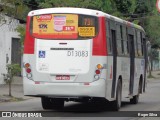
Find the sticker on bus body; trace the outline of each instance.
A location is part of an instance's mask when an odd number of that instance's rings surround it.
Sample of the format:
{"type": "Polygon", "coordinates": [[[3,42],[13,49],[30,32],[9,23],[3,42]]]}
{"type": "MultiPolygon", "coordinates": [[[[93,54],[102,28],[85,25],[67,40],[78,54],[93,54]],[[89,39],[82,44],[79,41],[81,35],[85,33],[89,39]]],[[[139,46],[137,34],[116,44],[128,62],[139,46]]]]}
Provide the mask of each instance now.
{"type": "Polygon", "coordinates": [[[39,69],[39,71],[43,71],[41,72],[45,71],[49,71],[49,65],[46,63],[39,63],[39,67],[38,65],[39,69]]]}
{"type": "Polygon", "coordinates": [[[55,15],[53,21],[54,19],[54,30],[59,32],[63,31],[63,26],[65,26],[66,22],[66,16],[62,16],[58,15],[56,17],[55,15]]]}
{"type": "Polygon", "coordinates": [[[39,58],[45,58],[46,52],[44,51],[39,51],[39,58]]]}
{"type": "Polygon", "coordinates": [[[95,27],[80,27],[78,28],[79,34],[79,36],[86,37],[96,36],[95,35],[95,27]]]}

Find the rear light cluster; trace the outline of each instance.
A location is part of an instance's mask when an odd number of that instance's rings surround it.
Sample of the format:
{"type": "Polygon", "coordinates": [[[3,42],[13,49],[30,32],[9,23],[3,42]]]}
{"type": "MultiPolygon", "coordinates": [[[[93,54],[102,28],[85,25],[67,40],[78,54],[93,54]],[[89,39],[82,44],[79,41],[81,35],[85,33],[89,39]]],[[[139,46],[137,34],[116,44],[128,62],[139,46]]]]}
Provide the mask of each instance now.
{"type": "Polygon", "coordinates": [[[32,78],[32,74],[31,71],[32,73],[31,66],[29,63],[25,63],[24,66],[26,73],[27,78],[31,80],[32,78]]]}
{"type": "Polygon", "coordinates": [[[100,64],[97,64],[94,77],[96,81],[97,80],[100,79],[100,75],[103,68],[104,67],[100,64]]]}

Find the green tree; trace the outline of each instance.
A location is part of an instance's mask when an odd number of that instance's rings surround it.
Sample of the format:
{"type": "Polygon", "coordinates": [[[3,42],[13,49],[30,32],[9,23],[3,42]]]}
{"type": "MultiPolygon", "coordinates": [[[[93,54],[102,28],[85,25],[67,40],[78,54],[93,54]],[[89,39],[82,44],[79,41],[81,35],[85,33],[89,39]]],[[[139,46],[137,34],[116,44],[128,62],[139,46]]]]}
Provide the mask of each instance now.
{"type": "Polygon", "coordinates": [[[22,46],[23,46],[25,37],[26,29],[25,31],[26,26],[24,25],[19,25],[16,30],[17,30],[17,31],[19,34],[21,45],[22,46]]]}
{"type": "Polygon", "coordinates": [[[28,9],[29,8],[32,10],[38,9],[39,7],[39,3],[43,2],[43,0],[23,0],[23,2],[27,7],[28,5],[28,9]]]}
{"type": "MultiPolygon", "coordinates": [[[[61,7],[72,7],[87,8],[91,9],[100,10],[113,15],[121,17],[120,16],[119,14],[121,13],[117,10],[117,7],[114,1],[112,0],[64,0],[66,1],[62,0],[44,0],[42,1],[37,2],[39,3],[39,7],[42,8],[46,8],[61,7]]],[[[39,0],[35,0],[37,1],[39,0]]]]}
{"type": "Polygon", "coordinates": [[[132,5],[130,0],[114,0],[118,11],[122,12],[120,13],[125,13],[125,14],[130,12],[129,9],[132,5]]]}
{"type": "Polygon", "coordinates": [[[23,3],[23,0],[1,0],[1,13],[3,13],[11,17],[12,18],[16,18],[25,20],[26,18],[27,13],[31,10],[23,3]]]}
{"type": "Polygon", "coordinates": [[[6,66],[7,72],[7,74],[3,74],[4,76],[4,81],[7,82],[5,83],[9,85],[9,96],[12,96],[12,92],[11,87],[13,81],[13,77],[19,73],[20,73],[21,69],[19,65],[20,64],[9,64],[6,66]]]}
{"type": "Polygon", "coordinates": [[[134,13],[140,14],[144,15],[143,14],[146,16],[151,15],[153,13],[157,14],[154,12],[152,12],[156,10],[156,1],[158,0],[136,0],[136,8],[134,13]]]}
{"type": "Polygon", "coordinates": [[[160,26],[159,28],[160,24],[160,16],[155,15],[153,16],[147,17],[147,19],[144,24],[145,24],[144,29],[145,27],[146,32],[151,43],[154,48],[160,48],[160,35],[159,30],[160,32],[160,26]]]}
{"type": "Polygon", "coordinates": [[[148,66],[149,70],[149,76],[147,76],[152,78],[153,76],[152,77],[153,65],[153,61],[159,61],[159,52],[156,50],[158,49],[152,48],[151,51],[149,51],[148,55],[149,53],[149,62],[148,66]]]}
{"type": "Polygon", "coordinates": [[[100,10],[102,9],[103,1],[101,0],[64,0],[66,1],[62,0],[43,0],[43,1],[39,3],[39,7],[44,8],[60,7],[80,7],[94,9],[100,10]]]}

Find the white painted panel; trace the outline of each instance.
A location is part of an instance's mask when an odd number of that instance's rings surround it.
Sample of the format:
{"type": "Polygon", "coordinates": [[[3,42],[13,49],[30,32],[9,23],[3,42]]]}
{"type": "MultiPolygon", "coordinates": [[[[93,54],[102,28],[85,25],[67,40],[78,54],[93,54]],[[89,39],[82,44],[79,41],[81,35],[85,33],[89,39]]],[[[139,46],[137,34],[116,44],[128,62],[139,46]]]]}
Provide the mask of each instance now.
{"type": "Polygon", "coordinates": [[[37,45],[36,52],[36,67],[38,72],[56,74],[86,74],[89,70],[91,54],[92,54],[91,49],[92,44],[91,41],[93,40],[69,40],[65,41],[59,40],[43,40],[37,39],[36,42],[36,47],[37,45]],[[65,45],[61,45],[60,43],[66,43],[65,45]],[[61,50],[63,49],[73,49],[71,50],[61,50]]]}

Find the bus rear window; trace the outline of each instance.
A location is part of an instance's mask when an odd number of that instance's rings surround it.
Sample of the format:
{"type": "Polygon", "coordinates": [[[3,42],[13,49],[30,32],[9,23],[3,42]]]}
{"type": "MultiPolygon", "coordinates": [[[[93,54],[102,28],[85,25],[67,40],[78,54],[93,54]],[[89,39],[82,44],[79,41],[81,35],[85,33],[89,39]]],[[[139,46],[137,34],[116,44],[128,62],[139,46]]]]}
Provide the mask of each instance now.
{"type": "Polygon", "coordinates": [[[91,38],[95,37],[98,32],[98,18],[93,16],[84,15],[70,14],[47,14],[43,15],[33,16],[32,18],[30,30],[33,36],[37,38],[54,39],[84,39],[91,38]]]}

